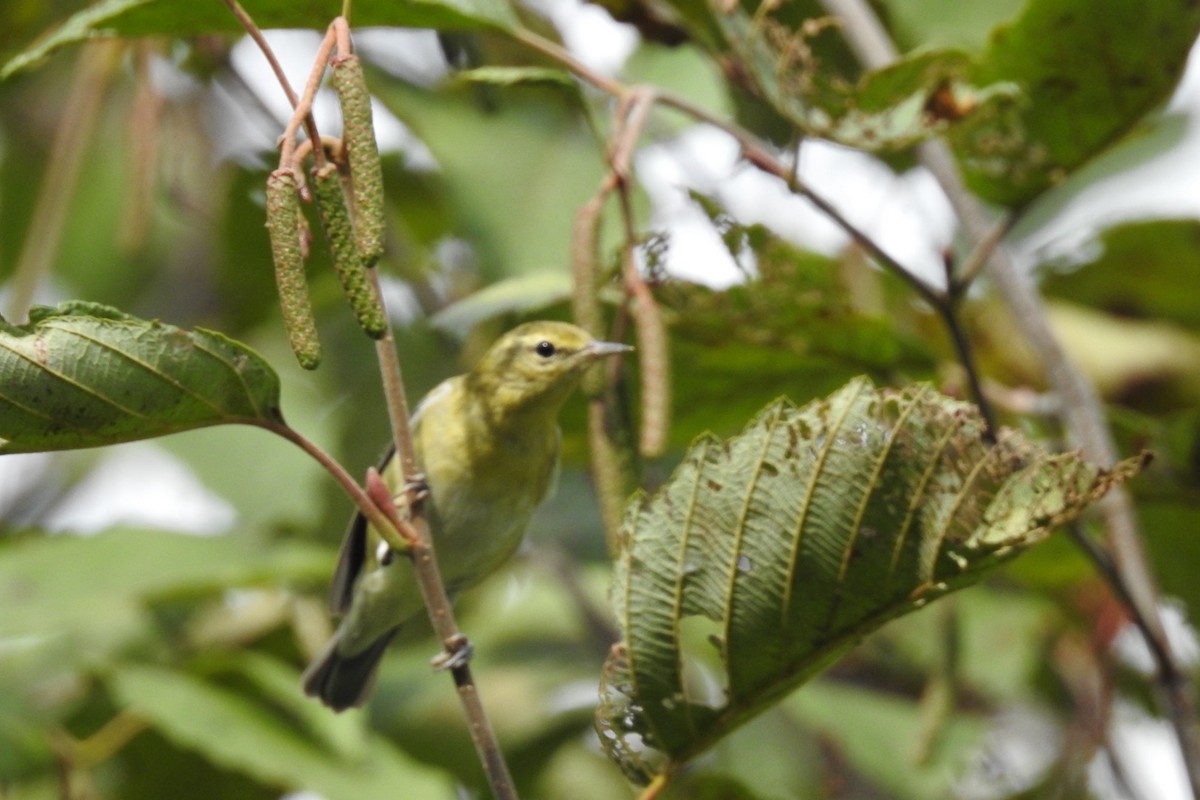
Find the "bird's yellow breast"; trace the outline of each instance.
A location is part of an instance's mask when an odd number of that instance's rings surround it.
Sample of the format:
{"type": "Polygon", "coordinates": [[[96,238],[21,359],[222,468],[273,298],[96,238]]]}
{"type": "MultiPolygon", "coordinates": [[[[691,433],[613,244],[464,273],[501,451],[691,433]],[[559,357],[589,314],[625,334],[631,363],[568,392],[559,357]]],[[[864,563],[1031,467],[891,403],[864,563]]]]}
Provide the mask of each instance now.
{"type": "Polygon", "coordinates": [[[558,463],[559,433],[553,418],[499,429],[475,407],[461,377],[450,379],[434,390],[419,411],[414,428],[414,442],[417,459],[431,489],[427,512],[444,578],[453,587],[471,583],[501,565],[518,546],[533,513],[551,489],[558,463]]]}

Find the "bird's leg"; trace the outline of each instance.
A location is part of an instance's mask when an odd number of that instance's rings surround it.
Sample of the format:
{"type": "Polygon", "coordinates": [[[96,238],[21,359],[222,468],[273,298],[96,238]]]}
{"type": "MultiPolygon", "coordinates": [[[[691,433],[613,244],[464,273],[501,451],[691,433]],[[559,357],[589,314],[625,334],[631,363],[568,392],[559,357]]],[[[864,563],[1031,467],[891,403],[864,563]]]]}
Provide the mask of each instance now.
{"type": "Polygon", "coordinates": [[[426,475],[422,472],[417,472],[407,477],[401,491],[407,497],[407,504],[413,513],[417,513],[422,503],[429,497],[430,489],[426,475]]]}
{"type": "Polygon", "coordinates": [[[444,650],[431,659],[431,664],[435,670],[442,670],[453,669],[464,666],[470,661],[473,655],[473,646],[465,635],[459,633],[444,641],[444,650]]]}

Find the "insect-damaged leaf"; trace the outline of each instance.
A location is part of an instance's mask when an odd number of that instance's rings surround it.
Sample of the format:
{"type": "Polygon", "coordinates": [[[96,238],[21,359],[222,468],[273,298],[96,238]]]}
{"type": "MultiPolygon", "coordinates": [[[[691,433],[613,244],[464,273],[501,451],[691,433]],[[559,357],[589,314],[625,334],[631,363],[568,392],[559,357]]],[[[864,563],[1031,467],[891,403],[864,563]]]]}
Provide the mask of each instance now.
{"type": "Polygon", "coordinates": [[[26,326],[14,326],[0,320],[0,454],[90,447],[147,438],[222,423],[280,422],[278,378],[270,366],[248,347],[214,332],[199,329],[188,331],[166,324],[137,319],[107,306],[72,302],[55,308],[35,307],[26,326]]]}
{"type": "Polygon", "coordinates": [[[668,483],[655,496],[636,501],[627,512],[612,594],[623,637],[607,662],[596,723],[607,752],[637,781],[670,771],[810,677],[874,627],[978,580],[985,571],[1034,544],[1142,466],[1137,458],[1106,471],[1071,454],[1053,455],[1007,428],[989,445],[976,407],[941,396],[927,386],[878,390],[861,377],[825,399],[800,408],[783,399],[770,405],[739,435],[724,442],[709,436],[698,441],[668,483]]]}

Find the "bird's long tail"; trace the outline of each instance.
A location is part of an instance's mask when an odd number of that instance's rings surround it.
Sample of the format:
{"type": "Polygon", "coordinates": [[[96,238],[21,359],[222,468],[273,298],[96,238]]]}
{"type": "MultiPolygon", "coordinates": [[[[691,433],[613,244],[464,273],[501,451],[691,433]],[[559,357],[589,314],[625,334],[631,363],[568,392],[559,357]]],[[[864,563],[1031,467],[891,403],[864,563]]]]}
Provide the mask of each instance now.
{"type": "Polygon", "coordinates": [[[303,676],[303,689],[308,696],[316,697],[333,710],[339,712],[348,708],[362,705],[369,695],[375,679],[378,664],[389,643],[399,630],[399,625],[385,633],[360,652],[348,656],[338,652],[341,636],[340,631],[334,635],[325,651],[308,667],[303,676]]]}

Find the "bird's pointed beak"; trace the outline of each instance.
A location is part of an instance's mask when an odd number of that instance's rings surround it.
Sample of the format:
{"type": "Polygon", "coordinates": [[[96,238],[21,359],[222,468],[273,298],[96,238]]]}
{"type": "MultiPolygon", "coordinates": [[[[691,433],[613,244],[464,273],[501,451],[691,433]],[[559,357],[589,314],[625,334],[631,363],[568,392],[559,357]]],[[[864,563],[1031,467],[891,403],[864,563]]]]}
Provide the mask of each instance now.
{"type": "Polygon", "coordinates": [[[584,351],[590,359],[594,360],[622,353],[634,351],[634,347],[625,344],[600,341],[593,341],[585,346],[584,351]]]}

